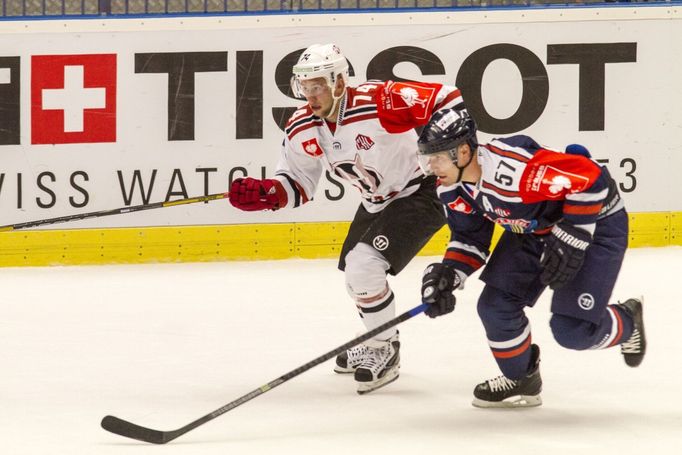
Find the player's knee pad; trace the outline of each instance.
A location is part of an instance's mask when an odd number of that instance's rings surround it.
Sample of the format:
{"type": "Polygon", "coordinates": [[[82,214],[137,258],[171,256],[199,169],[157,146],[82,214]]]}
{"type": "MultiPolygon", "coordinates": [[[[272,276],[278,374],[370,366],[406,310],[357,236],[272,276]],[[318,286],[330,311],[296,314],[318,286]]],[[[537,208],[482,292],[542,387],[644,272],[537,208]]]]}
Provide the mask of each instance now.
{"type": "Polygon", "coordinates": [[[550,320],[550,326],[555,340],[563,347],[575,350],[584,350],[590,348],[594,343],[594,333],[597,326],[591,322],[559,314],[553,314],[550,320]]]}
{"type": "Polygon", "coordinates": [[[386,274],[390,266],[387,260],[377,251],[369,245],[362,243],[358,243],[347,255],[345,259],[346,264],[345,269],[346,287],[349,294],[355,301],[361,301],[385,294],[387,287],[386,274]]]}

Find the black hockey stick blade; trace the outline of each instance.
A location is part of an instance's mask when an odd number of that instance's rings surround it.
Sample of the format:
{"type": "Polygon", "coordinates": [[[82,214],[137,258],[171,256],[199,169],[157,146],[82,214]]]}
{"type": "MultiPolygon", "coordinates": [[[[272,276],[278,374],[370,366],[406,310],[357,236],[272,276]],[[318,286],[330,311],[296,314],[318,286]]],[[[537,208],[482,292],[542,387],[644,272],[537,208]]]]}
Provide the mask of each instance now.
{"type": "Polygon", "coordinates": [[[326,353],[258,388],[238,398],[218,409],[176,430],[168,431],[161,431],[143,427],[110,415],[103,418],[100,425],[107,431],[129,438],[153,444],[164,444],[174,439],[263,394],[318,365],[390,328],[403,322],[426,310],[428,304],[422,304],[410,310],[326,353]]]}
{"type": "Polygon", "coordinates": [[[126,437],[149,443],[158,444],[164,444],[178,437],[181,433],[174,431],[170,431],[166,432],[143,427],[113,416],[108,415],[103,418],[101,422],[101,427],[110,432],[126,437]]]}

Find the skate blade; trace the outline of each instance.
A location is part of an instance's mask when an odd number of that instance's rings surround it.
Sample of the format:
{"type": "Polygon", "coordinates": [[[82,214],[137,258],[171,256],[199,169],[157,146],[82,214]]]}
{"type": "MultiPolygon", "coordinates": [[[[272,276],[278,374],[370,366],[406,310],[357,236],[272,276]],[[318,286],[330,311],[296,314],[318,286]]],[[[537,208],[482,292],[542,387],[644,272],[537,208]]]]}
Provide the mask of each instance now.
{"type": "Polygon", "coordinates": [[[336,365],[333,370],[335,372],[339,374],[350,374],[355,372],[355,368],[351,368],[347,367],[346,368],[336,365]]]}
{"type": "Polygon", "coordinates": [[[382,377],[376,381],[370,382],[358,382],[358,387],[357,392],[360,396],[371,392],[387,385],[393,382],[398,379],[399,375],[399,370],[400,369],[396,368],[386,373],[387,374],[382,377]]]}
{"type": "Polygon", "coordinates": [[[476,398],[471,402],[473,406],[481,408],[521,408],[541,406],[542,400],[540,395],[531,396],[525,395],[512,396],[500,402],[495,402],[487,401],[476,398]]]}

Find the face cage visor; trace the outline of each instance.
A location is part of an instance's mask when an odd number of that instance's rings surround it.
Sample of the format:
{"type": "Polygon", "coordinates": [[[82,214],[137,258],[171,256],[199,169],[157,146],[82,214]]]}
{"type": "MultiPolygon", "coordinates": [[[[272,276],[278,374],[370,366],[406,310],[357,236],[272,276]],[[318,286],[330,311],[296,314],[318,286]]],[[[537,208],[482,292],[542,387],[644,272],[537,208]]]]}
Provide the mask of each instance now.
{"type": "Polygon", "coordinates": [[[429,154],[422,154],[421,152],[417,152],[418,163],[425,175],[434,175],[437,171],[441,171],[449,168],[449,164],[451,163],[457,166],[457,148],[429,154]]]}
{"type": "Polygon", "coordinates": [[[328,88],[333,90],[333,86],[329,83],[329,78],[324,76],[326,83],[303,83],[309,79],[300,79],[295,75],[291,77],[290,83],[292,92],[296,98],[303,99],[309,96],[320,96],[328,88]]]}

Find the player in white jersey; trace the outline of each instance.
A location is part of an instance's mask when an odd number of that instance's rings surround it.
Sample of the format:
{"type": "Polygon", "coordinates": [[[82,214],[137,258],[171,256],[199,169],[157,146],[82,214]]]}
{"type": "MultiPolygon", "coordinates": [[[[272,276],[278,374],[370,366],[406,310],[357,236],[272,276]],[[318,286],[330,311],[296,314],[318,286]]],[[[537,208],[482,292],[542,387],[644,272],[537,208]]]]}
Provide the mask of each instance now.
{"type": "Polygon", "coordinates": [[[626,364],[634,368],[642,362],[646,348],[641,301],[633,298],[618,304],[608,304],[621,267],[628,240],[628,217],[614,181],[606,168],[591,160],[586,148],[574,144],[566,148],[566,152],[548,149],[524,135],[499,138],[485,144],[478,144],[475,123],[468,115],[451,110],[436,114],[419,138],[420,160],[426,171],[440,177],[439,196],[446,207],[452,236],[442,263],[431,264],[425,271],[422,289],[424,303],[431,305],[425,313],[433,317],[452,311],[454,304],[453,290],[461,288],[467,277],[485,264],[480,279],[486,283],[478,301],[478,313],[483,323],[491,351],[503,375],[481,383],[474,390],[474,405],[481,407],[522,407],[539,405],[542,385],[539,368],[539,347],[532,342],[530,326],[523,309],[533,306],[547,285],[553,290],[550,325],[554,338],[563,347],[577,350],[610,348],[619,345],[626,364]],[[505,229],[491,256],[489,250],[495,223],[505,229]]]}
{"type": "MultiPolygon", "coordinates": [[[[297,207],[310,201],[325,170],[349,182],[359,190],[362,199],[342,248],[338,267],[344,271],[347,289],[368,331],[395,317],[395,300],[386,278],[388,274],[398,274],[445,222],[444,213],[436,194],[434,176],[427,177],[419,167],[415,151],[418,137],[414,128],[425,125],[434,113],[442,109],[465,110],[460,91],[454,87],[434,83],[369,81],[357,87],[348,86],[348,62],[335,44],[315,45],[305,50],[293,68],[292,88],[296,96],[305,97],[307,104],[293,114],[286,125],[284,142],[274,178],[260,180],[247,177],[233,181],[230,190],[230,203],[241,210],[274,210],[297,207]]],[[[397,379],[400,366],[398,332],[393,327],[364,344],[351,349],[337,358],[335,372],[353,373],[360,393],[372,391],[397,379]]]]}

